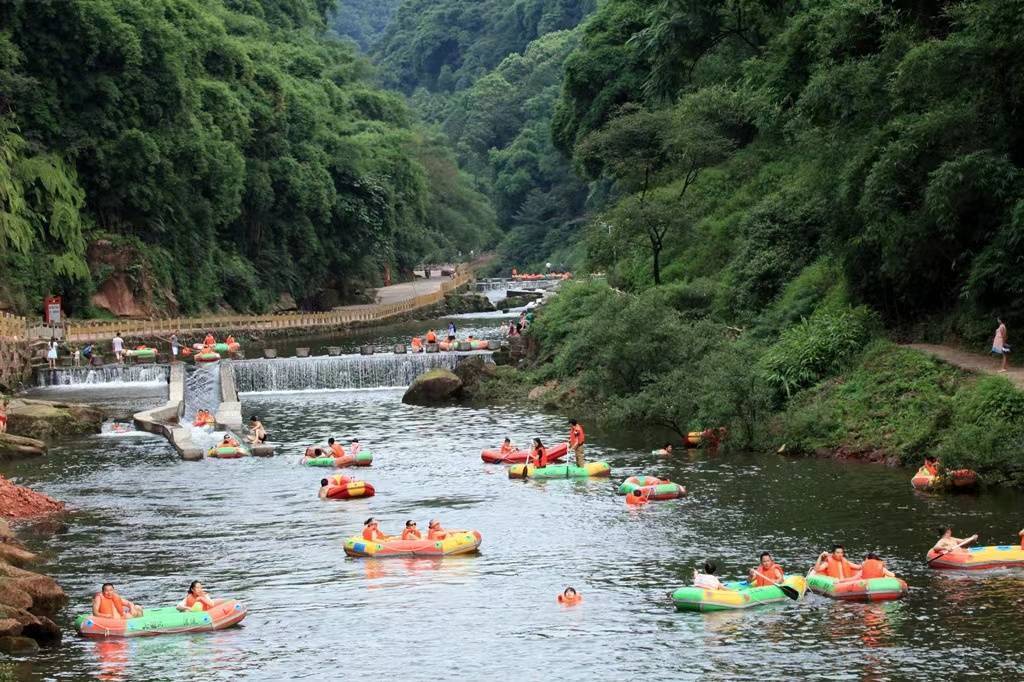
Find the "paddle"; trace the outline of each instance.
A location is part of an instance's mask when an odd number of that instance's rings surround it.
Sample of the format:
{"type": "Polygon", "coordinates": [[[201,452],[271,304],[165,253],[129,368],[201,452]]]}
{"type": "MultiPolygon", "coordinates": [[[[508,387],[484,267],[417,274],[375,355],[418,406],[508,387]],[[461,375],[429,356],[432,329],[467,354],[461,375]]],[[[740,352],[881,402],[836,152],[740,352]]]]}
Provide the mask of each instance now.
{"type": "MultiPolygon", "coordinates": [[[[800,593],[794,588],[781,582],[772,582],[772,585],[779,587],[785,596],[795,601],[800,599],[800,593]]],[[[761,573],[755,569],[753,573],[771,582],[771,578],[761,573]]]]}
{"type": "Polygon", "coordinates": [[[956,550],[964,547],[968,544],[972,542],[977,539],[977,535],[974,535],[958,544],[955,548],[941,552],[934,557],[926,561],[926,565],[930,566],[933,562],[942,557],[956,550]]]}

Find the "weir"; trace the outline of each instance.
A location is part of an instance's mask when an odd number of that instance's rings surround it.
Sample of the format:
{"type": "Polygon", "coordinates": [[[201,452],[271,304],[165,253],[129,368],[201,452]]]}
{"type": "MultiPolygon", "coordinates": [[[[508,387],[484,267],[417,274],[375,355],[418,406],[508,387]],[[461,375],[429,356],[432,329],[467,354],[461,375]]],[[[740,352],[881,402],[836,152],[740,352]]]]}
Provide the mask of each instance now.
{"type": "Polygon", "coordinates": [[[231,362],[237,389],[240,393],[283,391],[362,389],[407,386],[421,373],[434,368],[453,369],[463,353],[446,352],[439,353],[352,355],[295,358],[239,360],[231,362]]]}
{"type": "Polygon", "coordinates": [[[47,368],[36,369],[36,386],[41,387],[64,386],[82,386],[124,383],[150,383],[167,382],[170,374],[169,364],[141,364],[131,365],[111,364],[98,367],[63,367],[51,370],[47,368]]]}

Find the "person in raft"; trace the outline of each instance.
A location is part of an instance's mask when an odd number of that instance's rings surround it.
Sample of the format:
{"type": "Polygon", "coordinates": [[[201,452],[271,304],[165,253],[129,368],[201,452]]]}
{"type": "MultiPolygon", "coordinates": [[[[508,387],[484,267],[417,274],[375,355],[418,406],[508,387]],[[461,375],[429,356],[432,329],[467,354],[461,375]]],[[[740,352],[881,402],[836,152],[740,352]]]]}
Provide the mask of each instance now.
{"type": "Polygon", "coordinates": [[[962,546],[966,546],[978,539],[978,535],[976,534],[964,539],[954,537],[953,532],[951,527],[946,526],[939,529],[940,537],[931,550],[938,552],[947,553],[954,551],[962,546]]]}
{"type": "Polygon", "coordinates": [[[558,596],[557,601],[562,604],[570,605],[577,604],[583,600],[582,595],[578,593],[574,587],[569,586],[558,596]]]}
{"type": "Polygon", "coordinates": [[[378,522],[375,519],[371,517],[364,522],[364,527],[362,533],[363,539],[369,541],[385,541],[390,538],[380,530],[378,522]]]}
{"type": "Polygon", "coordinates": [[[775,584],[784,580],[784,572],[782,567],[774,562],[774,560],[770,552],[765,551],[760,554],[758,566],[750,569],[748,579],[749,583],[755,587],[763,587],[775,584]]]}
{"type": "Polygon", "coordinates": [[[310,460],[317,459],[321,458],[325,456],[323,450],[318,447],[316,448],[307,448],[303,456],[302,462],[304,463],[310,460]]]}
{"type": "Polygon", "coordinates": [[[246,439],[251,444],[261,444],[267,441],[267,434],[265,428],[260,420],[258,416],[252,416],[250,420],[250,424],[249,428],[250,432],[246,439]]]}
{"type": "Polygon", "coordinates": [[[831,553],[822,552],[813,570],[817,574],[824,575],[839,580],[853,579],[862,567],[849,561],[845,556],[845,547],[840,544],[834,544],[831,553]]]}
{"type": "Polygon", "coordinates": [[[339,443],[336,442],[335,438],[332,437],[328,439],[328,446],[331,452],[331,456],[337,458],[341,458],[345,456],[345,452],[343,446],[339,443]]]}
{"type": "Polygon", "coordinates": [[[895,577],[895,574],[887,569],[877,553],[870,552],[865,555],[865,559],[861,565],[861,569],[857,577],[864,580],[886,577],[895,577]]]}
{"type": "Polygon", "coordinates": [[[207,611],[211,609],[221,602],[220,600],[214,600],[209,597],[200,581],[192,581],[183,600],[176,605],[177,610],[182,611],[207,611]]]}
{"type": "Polygon", "coordinates": [[[702,570],[694,569],[693,580],[693,586],[708,590],[719,590],[726,589],[717,576],[715,575],[717,568],[716,564],[709,560],[704,562],[702,570]]]}
{"type": "Polygon", "coordinates": [[[411,520],[407,520],[401,536],[401,540],[422,540],[422,533],[417,528],[416,522],[411,520]]]}
{"type": "Polygon", "coordinates": [[[539,438],[533,438],[533,444],[529,458],[532,465],[536,468],[545,468],[549,463],[545,446],[543,444],[539,438]]]}
{"type": "Polygon", "coordinates": [[[438,339],[437,333],[434,329],[430,329],[426,334],[426,344],[433,344],[437,343],[438,339]]]}
{"type": "Polygon", "coordinates": [[[215,338],[212,332],[208,332],[205,338],[204,337],[203,345],[209,349],[211,349],[216,343],[215,338]]]}
{"type": "Polygon", "coordinates": [[[933,476],[937,476],[939,472],[939,465],[936,457],[930,455],[925,457],[924,464],[924,468],[933,476]]]}
{"type": "Polygon", "coordinates": [[[505,438],[500,448],[500,453],[503,455],[508,455],[515,452],[515,448],[512,443],[509,437],[505,437],[505,438]]]}
{"type": "Polygon", "coordinates": [[[1007,365],[1008,355],[1010,351],[1010,347],[1006,344],[1007,338],[1007,329],[1005,323],[999,318],[997,318],[998,325],[993,342],[991,352],[996,355],[1001,356],[1001,366],[999,372],[1007,372],[1007,365]]]}
{"type": "Polygon", "coordinates": [[[223,439],[219,446],[220,447],[238,447],[239,445],[238,441],[229,434],[225,434],[223,439]]]}
{"type": "Polygon", "coordinates": [[[584,448],[585,436],[583,428],[576,419],[570,419],[569,422],[570,427],[568,448],[575,453],[576,466],[581,468],[585,465],[584,452],[584,448]]]}
{"type": "Polygon", "coordinates": [[[338,486],[347,485],[351,480],[348,476],[337,474],[327,478],[321,479],[318,493],[319,499],[327,499],[327,494],[331,486],[338,486]]]}
{"type": "Polygon", "coordinates": [[[626,500],[626,505],[637,506],[648,504],[649,500],[647,491],[642,488],[636,488],[627,495],[626,500]]]}
{"type": "Polygon", "coordinates": [[[670,442],[666,442],[661,449],[653,451],[652,454],[659,455],[667,456],[672,454],[673,450],[673,446],[670,442]]]}
{"type": "Polygon", "coordinates": [[[225,340],[225,344],[229,346],[233,345],[237,342],[233,336],[233,335],[229,334],[226,338],[225,340]]]}
{"type": "Polygon", "coordinates": [[[359,453],[361,449],[361,445],[358,438],[351,438],[349,445],[349,454],[354,457],[359,453]]]}
{"type": "Polygon", "coordinates": [[[92,612],[94,616],[110,618],[120,620],[142,616],[144,612],[143,608],[132,602],[119,596],[112,583],[104,583],[101,587],[101,592],[96,594],[93,601],[92,612]]]}
{"type": "Polygon", "coordinates": [[[428,540],[444,540],[448,534],[446,530],[442,528],[440,521],[437,519],[432,519],[428,525],[428,540]]]}

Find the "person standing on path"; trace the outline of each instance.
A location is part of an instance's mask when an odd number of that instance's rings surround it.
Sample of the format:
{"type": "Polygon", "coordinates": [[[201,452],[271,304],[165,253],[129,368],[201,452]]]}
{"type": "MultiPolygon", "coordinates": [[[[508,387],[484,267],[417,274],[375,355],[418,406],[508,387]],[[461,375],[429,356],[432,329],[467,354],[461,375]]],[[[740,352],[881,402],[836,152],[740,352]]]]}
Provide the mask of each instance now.
{"type": "Polygon", "coordinates": [[[124,341],[119,331],[112,340],[113,350],[118,363],[123,363],[124,341]]]}
{"type": "Polygon", "coordinates": [[[575,418],[568,421],[570,426],[568,448],[575,453],[576,466],[581,468],[585,465],[584,450],[585,435],[582,427],[575,418]]]}
{"type": "Polygon", "coordinates": [[[1001,356],[1001,368],[997,371],[1002,372],[1007,372],[1007,361],[1010,350],[1006,343],[1007,339],[1007,329],[1005,324],[1000,318],[996,318],[999,324],[996,331],[992,346],[992,353],[1001,356]]]}
{"type": "Polygon", "coordinates": [[[172,363],[178,361],[180,346],[177,333],[171,335],[169,340],[171,349],[172,363]]]}
{"type": "Polygon", "coordinates": [[[48,363],[48,367],[52,370],[56,368],[56,362],[58,355],[58,343],[55,337],[52,337],[48,344],[47,348],[48,348],[46,357],[48,363]]]}

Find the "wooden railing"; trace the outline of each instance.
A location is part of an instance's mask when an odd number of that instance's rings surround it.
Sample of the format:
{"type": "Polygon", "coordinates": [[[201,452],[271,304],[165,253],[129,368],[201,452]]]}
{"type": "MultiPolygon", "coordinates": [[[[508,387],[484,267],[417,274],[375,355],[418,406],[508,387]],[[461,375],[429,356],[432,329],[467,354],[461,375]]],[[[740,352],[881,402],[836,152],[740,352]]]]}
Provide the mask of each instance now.
{"type": "MultiPolygon", "coordinates": [[[[452,279],[443,282],[438,290],[396,303],[356,305],[337,308],[327,312],[259,315],[218,315],[138,320],[94,320],[72,321],[67,324],[65,339],[74,342],[94,341],[112,338],[118,332],[123,336],[138,338],[153,337],[167,337],[173,333],[185,335],[205,332],[255,330],[277,330],[293,328],[338,327],[359,323],[378,321],[438,303],[450,292],[472,281],[473,275],[469,269],[460,268],[452,279]]],[[[22,319],[22,334],[26,324],[22,319]]]]}

